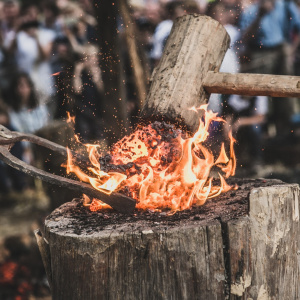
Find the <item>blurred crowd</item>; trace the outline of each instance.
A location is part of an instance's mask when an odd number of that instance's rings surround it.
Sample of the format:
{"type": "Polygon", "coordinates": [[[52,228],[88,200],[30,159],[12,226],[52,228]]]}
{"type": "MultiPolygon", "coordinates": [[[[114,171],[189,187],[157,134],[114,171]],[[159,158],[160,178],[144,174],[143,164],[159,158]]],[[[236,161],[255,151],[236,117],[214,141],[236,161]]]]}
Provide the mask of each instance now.
{"type": "MultiPolygon", "coordinates": [[[[103,119],[104,86],[99,65],[99,43],[97,33],[97,18],[93,0],[52,0],[36,1],[2,0],[0,7],[0,123],[12,130],[29,133],[34,133],[54,120],[66,118],[68,111],[76,116],[76,132],[84,142],[90,142],[105,137],[103,119]]],[[[158,63],[161,57],[174,20],[183,14],[197,13],[209,15],[224,25],[231,38],[231,47],[228,51],[221,67],[221,71],[235,73],[237,72],[300,75],[300,0],[194,0],[177,1],[157,0],[133,0],[128,3],[137,29],[136,38],[146,60],[144,66],[151,72],[158,63]]],[[[261,140],[265,131],[274,136],[287,136],[300,120],[298,116],[299,104],[297,99],[270,99],[266,97],[251,97],[212,95],[210,101],[210,107],[224,117],[227,123],[221,131],[225,133],[232,129],[235,135],[246,137],[248,155],[258,164],[262,162],[261,140]]],[[[0,191],[5,192],[14,189],[21,190],[26,188],[26,182],[21,174],[0,164],[0,191]]],[[[18,143],[12,150],[13,154],[30,164],[34,163],[34,156],[30,144],[18,143]]],[[[132,85],[128,84],[128,115],[136,113],[136,99],[132,90],[132,85]]]]}
{"type": "MultiPolygon", "coordinates": [[[[231,39],[231,43],[220,69],[221,72],[239,73],[237,72],[250,73],[284,75],[300,75],[299,63],[300,51],[300,1],[286,0],[216,0],[214,1],[166,1],[165,6],[165,18],[159,22],[158,10],[153,8],[159,3],[153,3],[137,13],[140,26],[144,29],[148,23],[148,34],[143,36],[148,39],[147,50],[148,56],[152,69],[159,61],[167,38],[170,33],[174,19],[188,13],[199,13],[207,15],[219,21],[226,29],[231,39]],[[151,27],[155,19],[157,24],[151,27]]],[[[212,135],[227,135],[231,129],[238,142],[237,151],[239,163],[252,168],[254,172],[263,167],[264,162],[263,147],[263,141],[265,137],[273,139],[274,147],[288,142],[299,128],[299,99],[289,98],[272,98],[264,96],[250,97],[235,95],[218,95],[212,94],[209,100],[210,108],[221,115],[226,121],[221,127],[212,128],[212,135]]]]}
{"type": "MultiPolygon", "coordinates": [[[[68,112],[75,115],[78,119],[76,131],[86,140],[97,137],[97,132],[96,126],[100,127],[103,86],[99,64],[99,51],[97,43],[96,30],[97,24],[91,1],[28,1],[6,0],[0,2],[0,123],[10,129],[28,133],[34,133],[51,123],[53,120],[66,118],[68,112]]],[[[22,191],[28,184],[25,176],[1,163],[0,168],[0,191],[6,192],[12,189],[22,191]]],[[[35,159],[32,147],[29,143],[22,142],[15,145],[11,151],[15,156],[30,164],[34,163],[35,159]]]]}

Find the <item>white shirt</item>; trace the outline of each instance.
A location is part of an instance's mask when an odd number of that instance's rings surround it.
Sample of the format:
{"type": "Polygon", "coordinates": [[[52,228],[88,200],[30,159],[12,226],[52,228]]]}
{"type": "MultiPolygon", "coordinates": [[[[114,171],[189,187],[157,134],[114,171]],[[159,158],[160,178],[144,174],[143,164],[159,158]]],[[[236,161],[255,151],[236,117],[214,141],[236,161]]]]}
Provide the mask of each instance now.
{"type": "Polygon", "coordinates": [[[49,114],[46,105],[40,105],[33,109],[23,108],[17,112],[13,110],[9,110],[8,115],[9,113],[10,122],[14,130],[25,133],[33,133],[38,130],[45,126],[48,123],[49,119],[49,114]]]}
{"type": "MultiPolygon", "coordinates": [[[[249,98],[247,99],[246,99],[239,95],[233,95],[228,99],[228,104],[237,112],[239,112],[248,108],[249,108],[250,104],[249,98]]],[[[253,115],[266,115],[268,111],[268,97],[266,96],[256,96],[254,107],[254,110],[250,113],[253,113],[253,115]]]]}
{"type": "MultiPolygon", "coordinates": [[[[231,73],[238,73],[240,69],[239,61],[237,53],[237,49],[236,44],[239,39],[240,35],[239,31],[238,31],[237,27],[234,26],[230,24],[226,24],[224,27],[229,35],[230,37],[231,42],[230,43],[230,47],[227,51],[224,58],[220,68],[220,72],[231,73]]],[[[221,113],[221,95],[219,94],[211,94],[209,101],[209,109],[213,110],[215,112],[221,113]]]]}
{"type": "Polygon", "coordinates": [[[153,48],[150,54],[150,58],[157,60],[161,58],[164,48],[166,40],[170,34],[173,25],[173,21],[171,20],[165,20],[160,23],[157,26],[154,33],[153,38],[153,48]]]}
{"type": "Polygon", "coordinates": [[[224,27],[229,35],[230,37],[231,42],[230,43],[230,47],[227,51],[223,60],[222,64],[220,68],[220,72],[237,73],[238,73],[240,69],[239,60],[237,55],[237,51],[236,44],[239,39],[240,35],[239,31],[238,31],[237,27],[234,26],[230,24],[226,24],[224,27]]]}
{"type": "MultiPolygon", "coordinates": [[[[29,74],[33,81],[37,91],[41,96],[42,102],[44,102],[43,100],[51,95],[53,91],[53,81],[50,63],[49,64],[49,60],[39,61],[39,52],[38,45],[36,39],[29,35],[24,31],[22,31],[17,34],[17,41],[16,60],[18,65],[18,69],[29,74]]],[[[47,29],[38,29],[37,37],[42,47],[47,45],[53,41],[55,37],[54,31],[47,29]]]]}

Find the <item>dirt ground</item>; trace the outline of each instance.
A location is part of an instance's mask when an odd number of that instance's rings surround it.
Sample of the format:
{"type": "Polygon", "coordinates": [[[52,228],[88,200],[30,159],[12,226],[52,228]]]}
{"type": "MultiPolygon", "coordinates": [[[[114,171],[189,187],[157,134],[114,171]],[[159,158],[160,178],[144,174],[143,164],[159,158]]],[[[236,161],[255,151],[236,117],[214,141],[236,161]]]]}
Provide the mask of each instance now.
{"type": "Polygon", "coordinates": [[[44,219],[49,213],[49,199],[44,192],[39,182],[35,187],[20,193],[13,192],[6,195],[0,195],[0,299],[4,300],[9,299],[50,300],[51,298],[47,281],[45,276],[41,259],[38,250],[33,232],[36,228],[41,228],[44,219]],[[24,271],[24,275],[20,275],[20,270],[24,271]],[[22,298],[14,298],[18,296],[22,298]]]}

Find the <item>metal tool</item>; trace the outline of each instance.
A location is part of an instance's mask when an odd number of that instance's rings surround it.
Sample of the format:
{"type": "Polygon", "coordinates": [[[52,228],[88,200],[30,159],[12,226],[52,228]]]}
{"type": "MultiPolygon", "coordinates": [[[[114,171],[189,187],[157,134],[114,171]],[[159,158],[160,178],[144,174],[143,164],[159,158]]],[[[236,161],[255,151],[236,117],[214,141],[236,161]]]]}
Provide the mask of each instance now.
{"type": "MultiPolygon", "coordinates": [[[[0,160],[1,160],[10,166],[29,175],[40,179],[46,182],[71,189],[75,191],[81,192],[92,198],[96,198],[102,201],[118,211],[124,213],[131,213],[134,209],[136,204],[135,200],[122,194],[113,192],[109,195],[105,193],[95,189],[90,185],[85,183],[49,173],[45,171],[28,164],[11,154],[9,150],[14,143],[22,141],[27,141],[49,149],[62,155],[67,157],[67,148],[50,141],[32,134],[26,134],[14,131],[11,131],[2,125],[0,125],[0,160]]],[[[77,159],[87,162],[86,158],[75,152],[71,152],[77,159]]]]}

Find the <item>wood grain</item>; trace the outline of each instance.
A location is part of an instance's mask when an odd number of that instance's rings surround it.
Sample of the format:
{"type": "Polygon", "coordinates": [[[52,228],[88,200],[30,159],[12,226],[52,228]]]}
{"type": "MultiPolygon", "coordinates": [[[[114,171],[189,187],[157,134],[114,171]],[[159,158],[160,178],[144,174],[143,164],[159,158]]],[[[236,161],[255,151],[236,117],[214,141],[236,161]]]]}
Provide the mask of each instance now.
{"type": "Polygon", "coordinates": [[[213,71],[207,73],[207,76],[204,81],[203,86],[208,93],[229,94],[233,94],[253,96],[261,96],[284,97],[300,97],[300,76],[294,76],[273,75],[263,74],[250,74],[244,73],[236,74],[212,72],[213,71]]]}
{"type": "Polygon", "coordinates": [[[250,195],[250,207],[249,216],[230,221],[225,225],[228,232],[228,252],[226,255],[229,262],[230,282],[230,298],[235,300],[242,299],[300,299],[300,291],[299,287],[300,273],[299,257],[300,237],[299,208],[299,186],[295,184],[276,186],[253,189],[250,195]]]}
{"type": "Polygon", "coordinates": [[[168,120],[186,125],[190,130],[195,131],[198,127],[199,119],[197,115],[194,111],[188,110],[192,107],[207,103],[208,99],[208,95],[203,86],[203,82],[208,71],[218,71],[224,56],[229,46],[230,39],[226,31],[222,25],[216,21],[206,16],[192,15],[187,15],[176,20],[173,26],[172,30],[165,47],[164,53],[153,75],[153,80],[147,97],[140,116],[145,119],[163,119],[168,120]]]}
{"type": "Polygon", "coordinates": [[[300,299],[299,281],[300,277],[299,253],[300,239],[299,208],[299,186],[294,184],[286,184],[252,189],[249,199],[250,208],[249,215],[226,221],[216,219],[205,224],[205,220],[192,222],[188,225],[165,228],[163,226],[147,227],[144,223],[107,226],[101,231],[75,233],[72,229],[72,217],[58,212],[46,220],[45,233],[50,246],[52,272],[53,300],[68,299],[125,299],[174,300],[207,299],[300,299]]]}

